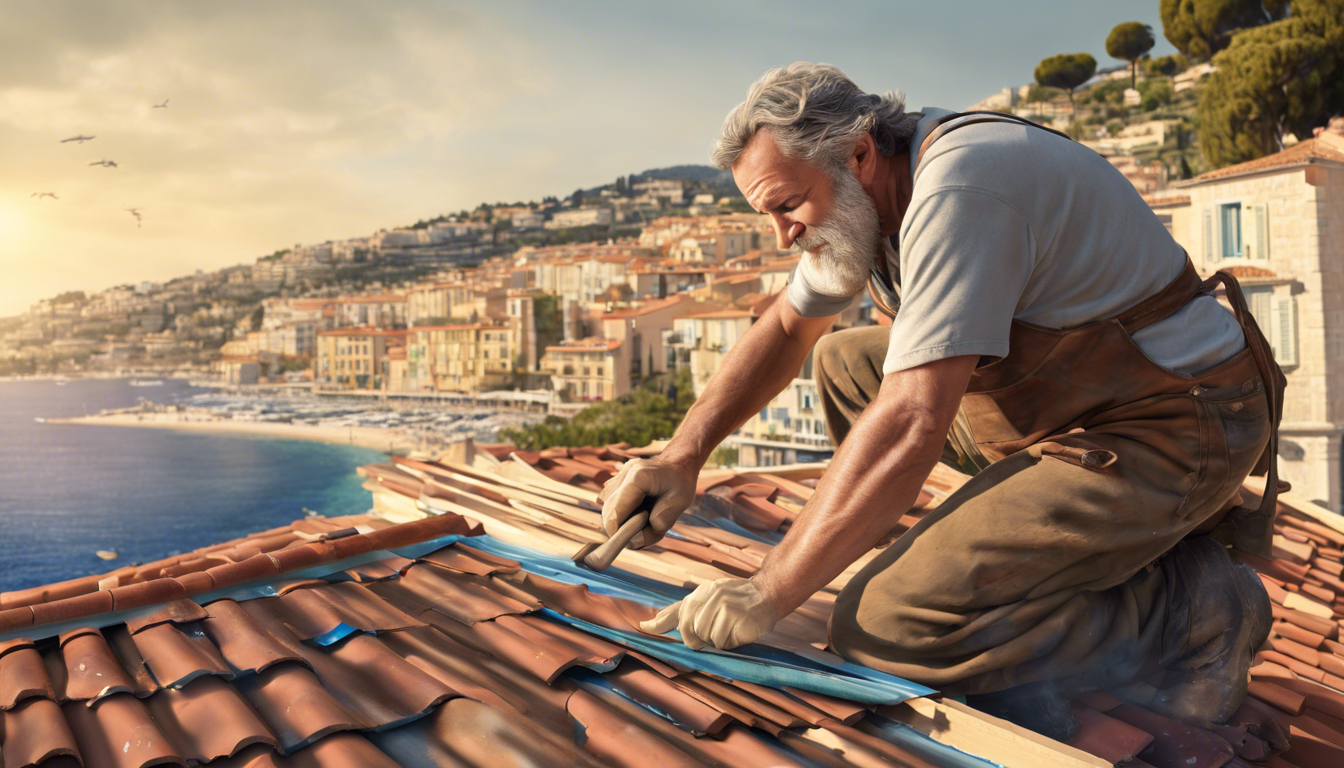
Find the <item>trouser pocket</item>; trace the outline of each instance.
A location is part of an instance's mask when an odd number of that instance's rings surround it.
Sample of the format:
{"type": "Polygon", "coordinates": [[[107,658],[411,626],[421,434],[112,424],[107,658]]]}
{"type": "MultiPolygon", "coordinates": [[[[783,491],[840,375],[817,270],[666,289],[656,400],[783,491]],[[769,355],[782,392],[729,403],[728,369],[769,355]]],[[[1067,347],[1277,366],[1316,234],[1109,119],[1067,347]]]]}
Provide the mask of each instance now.
{"type": "Polygon", "coordinates": [[[1253,469],[1268,444],[1270,430],[1267,398],[1261,381],[1258,377],[1240,385],[1215,389],[1196,387],[1190,391],[1199,420],[1200,430],[1200,469],[1196,485],[1186,496],[1179,511],[1182,516],[1203,518],[1220,510],[1253,469]]]}

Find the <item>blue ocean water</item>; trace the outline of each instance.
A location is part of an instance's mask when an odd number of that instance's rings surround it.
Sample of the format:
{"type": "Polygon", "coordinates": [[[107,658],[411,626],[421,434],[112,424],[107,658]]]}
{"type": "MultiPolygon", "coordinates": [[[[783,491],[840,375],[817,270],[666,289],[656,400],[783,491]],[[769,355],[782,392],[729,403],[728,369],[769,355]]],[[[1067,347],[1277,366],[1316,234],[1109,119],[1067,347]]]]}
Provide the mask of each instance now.
{"type": "Polygon", "coordinates": [[[111,570],[130,563],[151,561],[280,525],[304,516],[304,508],[331,516],[366,512],[371,500],[354,471],[357,465],[385,460],[385,454],[368,449],[311,442],[228,437],[152,429],[42,424],[34,419],[76,416],[135,404],[142,397],[169,404],[203,391],[180,381],[165,380],[162,386],[132,387],[127,379],[55,381],[0,381],[0,591],[18,589],[111,570]],[[95,550],[118,551],[118,559],[106,562],[95,557],[95,550]]]}

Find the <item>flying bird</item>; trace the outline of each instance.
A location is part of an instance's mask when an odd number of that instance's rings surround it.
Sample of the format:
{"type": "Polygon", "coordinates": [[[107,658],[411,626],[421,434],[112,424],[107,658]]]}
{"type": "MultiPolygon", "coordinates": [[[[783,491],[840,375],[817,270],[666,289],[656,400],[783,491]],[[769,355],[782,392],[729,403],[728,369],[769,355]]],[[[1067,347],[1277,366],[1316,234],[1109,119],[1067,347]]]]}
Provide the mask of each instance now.
{"type": "Polygon", "coordinates": [[[51,192],[36,192],[29,196],[40,199],[45,198],[49,198],[55,200],[59,199],[55,193],[51,192]]]}
{"type": "Polygon", "coordinates": [[[130,213],[134,216],[137,222],[137,227],[141,227],[141,221],[142,217],[140,212],[138,208],[127,208],[126,211],[130,213]]]}
{"type": "Polygon", "coordinates": [[[164,103],[154,105],[152,108],[156,109],[159,108],[167,108],[168,103],[169,99],[165,99],[164,103]]]}
{"type": "Polygon", "coordinates": [[[118,167],[116,161],[105,160],[102,160],[88,164],[91,166],[101,166],[105,167],[112,168],[118,167]]]}
{"type": "Polygon", "coordinates": [[[59,143],[77,142],[80,143],[97,138],[94,136],[77,135],[76,136],[61,140],[59,143]]]}

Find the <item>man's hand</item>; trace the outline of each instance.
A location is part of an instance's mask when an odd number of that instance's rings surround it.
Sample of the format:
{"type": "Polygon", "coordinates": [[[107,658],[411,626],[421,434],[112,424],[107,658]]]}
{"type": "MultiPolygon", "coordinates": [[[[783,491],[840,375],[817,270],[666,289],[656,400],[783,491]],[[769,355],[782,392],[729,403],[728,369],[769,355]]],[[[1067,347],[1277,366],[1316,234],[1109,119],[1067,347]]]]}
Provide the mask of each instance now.
{"type": "Polygon", "coordinates": [[[629,548],[640,549],[659,541],[694,500],[698,474],[696,470],[682,464],[654,459],[635,459],[626,463],[616,475],[608,480],[597,498],[603,502],[602,527],[609,537],[614,535],[624,521],[634,514],[646,497],[657,499],[651,510],[649,526],[636,534],[629,544],[629,548]]]}
{"type": "Polygon", "coordinates": [[[704,583],[684,599],[666,607],[650,620],[640,623],[641,630],[654,634],[663,634],[674,628],[679,629],[684,644],[695,651],[709,644],[719,649],[729,649],[753,642],[771,631],[782,617],[776,605],[761,592],[751,580],[727,578],[704,583]]]}

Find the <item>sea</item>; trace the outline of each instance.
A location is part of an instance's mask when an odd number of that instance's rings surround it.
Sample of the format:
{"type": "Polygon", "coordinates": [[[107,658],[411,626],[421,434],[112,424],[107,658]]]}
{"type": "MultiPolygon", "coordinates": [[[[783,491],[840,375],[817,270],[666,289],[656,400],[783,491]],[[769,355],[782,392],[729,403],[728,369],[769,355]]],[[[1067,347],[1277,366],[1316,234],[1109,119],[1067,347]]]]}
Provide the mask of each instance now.
{"type": "Polygon", "coordinates": [[[180,380],[164,379],[158,384],[126,379],[0,380],[0,591],[15,590],[112,570],[128,564],[149,562],[289,523],[313,511],[328,516],[364,513],[371,507],[371,497],[354,471],[359,465],[387,460],[385,453],[364,448],[300,441],[221,436],[169,430],[41,423],[38,419],[92,415],[103,409],[134,406],[142,399],[171,405],[207,391],[180,380]],[[98,550],[116,552],[115,560],[99,559],[98,550]]]}

